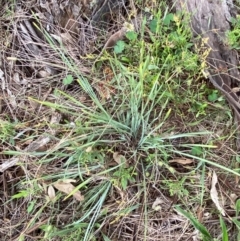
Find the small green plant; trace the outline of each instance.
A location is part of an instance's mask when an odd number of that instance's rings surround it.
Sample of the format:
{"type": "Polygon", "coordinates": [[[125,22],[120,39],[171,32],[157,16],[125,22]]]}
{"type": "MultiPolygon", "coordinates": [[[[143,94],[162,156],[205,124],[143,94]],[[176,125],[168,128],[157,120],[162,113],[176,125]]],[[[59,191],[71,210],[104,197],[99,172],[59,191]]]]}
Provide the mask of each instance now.
{"type": "Polygon", "coordinates": [[[63,84],[66,85],[68,85],[72,83],[73,81],[73,76],[71,75],[67,75],[63,80],[63,84]]]}
{"type": "Polygon", "coordinates": [[[195,156],[203,156],[203,151],[202,147],[198,146],[193,146],[191,149],[191,154],[195,156]]]}
{"type": "Polygon", "coordinates": [[[126,34],[126,36],[128,40],[134,42],[132,41],[136,41],[138,36],[136,32],[132,31],[128,31],[126,34]]]}
{"type": "Polygon", "coordinates": [[[212,90],[210,94],[208,95],[208,99],[210,102],[214,102],[219,99],[219,94],[218,90],[212,90]]]}
{"type": "Polygon", "coordinates": [[[129,167],[127,168],[122,165],[121,165],[119,169],[120,170],[115,171],[113,174],[113,176],[118,178],[120,179],[120,183],[124,191],[125,189],[126,191],[129,182],[134,182],[135,180],[134,175],[137,175],[134,172],[134,167],[129,167]]]}
{"type": "Polygon", "coordinates": [[[54,226],[49,224],[45,224],[45,225],[40,226],[40,229],[44,231],[44,239],[47,240],[51,240],[51,234],[57,230],[54,226]]]}
{"type": "Polygon", "coordinates": [[[33,190],[29,189],[30,190],[22,190],[16,194],[11,197],[14,199],[25,198],[31,195],[32,193],[33,195],[33,190]]]}
{"type": "Polygon", "coordinates": [[[121,40],[120,40],[118,41],[117,41],[116,45],[114,47],[114,52],[117,54],[119,54],[123,52],[125,48],[125,42],[121,40]]]}
{"type": "Polygon", "coordinates": [[[232,48],[236,49],[240,49],[240,16],[239,14],[236,18],[232,18],[231,21],[233,29],[228,31],[227,30],[226,36],[227,34],[227,39],[228,43],[232,48]]]}
{"type": "Polygon", "coordinates": [[[185,186],[186,178],[187,177],[182,177],[184,178],[180,178],[174,181],[175,180],[163,180],[162,182],[166,187],[168,191],[169,189],[170,196],[174,196],[175,195],[180,198],[187,198],[189,194],[189,192],[185,186]]]}
{"type": "Polygon", "coordinates": [[[1,143],[6,142],[11,143],[9,144],[14,145],[14,137],[16,132],[15,129],[16,124],[9,121],[3,120],[0,119],[0,141],[1,143]]]}

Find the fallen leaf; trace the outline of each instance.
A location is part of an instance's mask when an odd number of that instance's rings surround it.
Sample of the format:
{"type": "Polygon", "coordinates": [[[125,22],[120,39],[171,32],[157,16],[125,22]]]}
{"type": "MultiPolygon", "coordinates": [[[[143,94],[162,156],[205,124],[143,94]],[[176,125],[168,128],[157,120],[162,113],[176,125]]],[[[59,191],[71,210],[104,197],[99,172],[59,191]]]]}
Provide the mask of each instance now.
{"type": "Polygon", "coordinates": [[[51,184],[48,188],[48,196],[51,201],[53,201],[56,195],[55,196],[55,191],[52,185],[51,184]]]}
{"type": "Polygon", "coordinates": [[[74,179],[62,179],[61,181],[64,183],[75,183],[77,181],[74,179]]]}
{"type": "Polygon", "coordinates": [[[218,181],[218,180],[217,176],[215,172],[213,172],[212,181],[212,183],[210,193],[211,198],[214,203],[219,211],[223,216],[225,216],[225,212],[221,205],[219,201],[218,194],[216,187],[216,185],[218,181]]]}
{"type": "Polygon", "coordinates": [[[230,207],[234,209],[235,209],[236,205],[236,200],[238,199],[238,195],[234,194],[236,193],[232,193],[229,195],[230,203],[230,207]]]}
{"type": "Polygon", "coordinates": [[[153,210],[158,211],[162,209],[161,206],[161,204],[165,203],[164,202],[161,198],[157,197],[159,198],[155,198],[157,199],[153,202],[152,207],[153,210]]]}
{"type": "Polygon", "coordinates": [[[238,87],[234,87],[236,88],[232,88],[232,91],[236,93],[240,91],[240,88],[238,87]]]}
{"type": "Polygon", "coordinates": [[[176,163],[184,165],[190,164],[194,162],[194,160],[193,159],[183,158],[175,158],[177,159],[170,160],[169,163],[176,163]]]}
{"type": "Polygon", "coordinates": [[[92,151],[92,146],[88,146],[90,147],[87,147],[85,151],[88,153],[92,151]]]}
{"type": "Polygon", "coordinates": [[[108,66],[104,66],[103,71],[106,82],[109,83],[114,77],[114,73],[112,69],[110,69],[112,68],[108,66]]]}
{"type": "Polygon", "coordinates": [[[111,82],[114,77],[114,73],[110,67],[106,66],[105,65],[103,69],[104,81],[99,81],[96,85],[96,89],[103,100],[107,100],[111,98],[112,96],[116,94],[116,90],[115,89],[111,84],[111,82]]]}
{"type": "Polygon", "coordinates": [[[128,165],[125,157],[117,152],[115,152],[114,151],[113,156],[114,161],[118,163],[119,164],[125,163],[125,167],[128,167],[128,165]]]}
{"type": "MultiPolygon", "coordinates": [[[[75,186],[74,186],[70,183],[65,180],[61,180],[57,181],[57,182],[53,184],[55,188],[62,192],[67,194],[68,196],[75,188],[75,186]]],[[[84,196],[82,196],[80,191],[78,190],[77,190],[72,194],[78,201],[82,201],[84,200],[84,196]]],[[[68,181],[71,180],[70,178],[68,181]]]]}

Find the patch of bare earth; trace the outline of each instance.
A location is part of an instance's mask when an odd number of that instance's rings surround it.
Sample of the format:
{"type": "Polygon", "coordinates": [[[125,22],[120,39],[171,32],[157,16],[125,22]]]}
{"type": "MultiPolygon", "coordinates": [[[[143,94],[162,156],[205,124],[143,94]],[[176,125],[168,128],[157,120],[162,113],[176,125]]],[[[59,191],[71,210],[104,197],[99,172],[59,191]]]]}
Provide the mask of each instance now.
{"type": "MultiPolygon", "coordinates": [[[[106,11],[102,6],[84,1],[18,1],[12,2],[2,0],[0,13],[0,120],[17,123],[14,127],[15,134],[12,142],[2,142],[0,146],[1,153],[0,168],[0,240],[18,240],[24,234],[25,240],[44,240],[44,225],[52,225],[60,230],[83,216],[81,196],[66,199],[62,198],[55,202],[45,202],[55,198],[56,192],[71,188],[67,183],[60,186],[53,185],[54,192],[49,186],[58,179],[56,174],[60,173],[66,162],[67,151],[57,159],[49,155],[54,161],[41,162],[41,152],[54,150],[61,145],[61,140],[70,136],[60,125],[65,121],[74,121],[76,117],[67,114],[63,115],[40,102],[46,101],[56,104],[63,103],[70,108],[75,108],[72,102],[55,94],[53,90],[58,89],[92,107],[91,100],[75,81],[69,85],[64,85],[62,80],[70,73],[74,74],[74,70],[70,70],[57,51],[62,44],[64,51],[64,58],[72,61],[83,76],[87,76],[99,96],[105,98],[114,91],[104,86],[108,79],[109,72],[103,66],[102,73],[92,73],[94,62],[111,36],[121,29],[125,18],[137,8],[132,1],[114,1],[112,11],[102,17],[101,11],[106,11]],[[35,189],[37,191],[26,198],[10,198],[23,190],[35,189]],[[27,211],[34,200],[32,211],[27,211]],[[40,155],[30,155],[31,151],[40,155]],[[48,176],[56,177],[49,181],[48,176]],[[49,42],[48,33],[53,42],[49,42]],[[12,154],[18,154],[15,158],[12,154]]],[[[231,236],[230,240],[235,240],[236,231],[230,219],[235,215],[234,204],[239,195],[238,179],[232,175],[226,175],[218,169],[206,164],[204,177],[198,169],[199,161],[189,158],[184,159],[178,156],[170,156],[169,167],[160,166],[158,162],[148,168],[146,163],[140,161],[136,168],[136,180],[124,191],[113,185],[103,206],[107,211],[106,217],[101,218],[101,222],[95,229],[95,240],[103,240],[102,232],[112,240],[128,241],[132,240],[139,241],[144,240],[153,241],[200,240],[200,235],[187,219],[174,208],[175,205],[185,205],[208,229],[214,237],[220,237],[221,231],[219,225],[218,210],[210,196],[212,185],[212,170],[217,169],[218,177],[217,188],[226,214],[224,219],[231,236]],[[168,183],[177,182],[184,179],[183,186],[168,187],[168,183]],[[207,190],[201,200],[202,184],[207,190]],[[174,190],[183,192],[178,195],[170,192],[174,190]]],[[[225,115],[226,120],[213,110],[207,118],[195,125],[190,126],[184,123],[193,123],[199,121],[185,110],[190,109],[186,104],[171,116],[171,123],[166,123],[163,131],[174,127],[175,134],[188,132],[211,131],[215,134],[202,137],[190,137],[186,142],[209,144],[209,139],[214,140],[212,144],[215,149],[211,154],[205,153],[205,158],[228,167],[234,167],[234,159],[236,155],[233,137],[219,138],[228,135],[233,123],[225,115]]],[[[181,145],[186,139],[172,140],[173,147],[185,149],[181,145]]],[[[103,181],[100,176],[97,180],[93,179],[88,189],[103,181]]],[[[78,166],[67,170],[77,175],[78,166]]],[[[85,176],[90,176],[91,172],[86,168],[85,176]]],[[[55,237],[50,240],[66,240],[59,237],[55,237]]],[[[78,179],[74,187],[82,182],[78,179]]],[[[84,190],[80,195],[85,195],[84,190]]]]}

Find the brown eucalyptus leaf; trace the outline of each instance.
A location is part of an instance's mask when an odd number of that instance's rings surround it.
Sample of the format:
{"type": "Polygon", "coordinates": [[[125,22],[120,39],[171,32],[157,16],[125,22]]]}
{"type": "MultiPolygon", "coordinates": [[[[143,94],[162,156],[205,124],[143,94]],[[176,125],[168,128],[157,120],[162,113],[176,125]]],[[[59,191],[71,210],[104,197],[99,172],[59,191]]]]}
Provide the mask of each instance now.
{"type": "MultiPolygon", "coordinates": [[[[75,188],[75,186],[74,186],[70,183],[65,182],[61,180],[62,181],[57,181],[57,182],[53,184],[55,188],[59,190],[59,191],[64,193],[68,195],[73,192],[73,191],[75,188]]],[[[84,199],[84,197],[82,196],[80,191],[78,190],[76,190],[72,195],[79,201],[83,201],[84,199]]]]}

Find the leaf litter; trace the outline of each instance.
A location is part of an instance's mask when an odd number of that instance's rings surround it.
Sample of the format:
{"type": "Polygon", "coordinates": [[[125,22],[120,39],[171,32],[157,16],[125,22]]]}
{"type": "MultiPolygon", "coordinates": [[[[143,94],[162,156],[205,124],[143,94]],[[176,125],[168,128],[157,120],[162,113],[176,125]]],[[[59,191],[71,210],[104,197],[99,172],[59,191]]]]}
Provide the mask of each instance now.
{"type": "MultiPolygon", "coordinates": [[[[66,51],[64,58],[73,59],[81,73],[86,76],[92,73],[92,64],[82,56],[87,56],[97,52],[99,60],[104,50],[110,50],[118,41],[123,39],[126,29],[119,25],[119,21],[115,21],[114,26],[109,25],[105,28],[91,26],[88,21],[93,8],[87,1],[63,1],[59,3],[55,0],[46,2],[42,1],[34,8],[39,21],[29,14],[33,8],[27,3],[21,2],[21,6],[15,14],[12,27],[17,30],[12,33],[15,41],[10,50],[5,43],[0,41],[0,46],[8,50],[0,54],[4,61],[4,68],[0,63],[0,76],[4,98],[2,110],[7,110],[12,119],[26,121],[35,120],[31,123],[37,124],[45,121],[35,116],[56,116],[56,111],[42,107],[37,114],[38,107],[28,101],[29,96],[33,101],[38,100],[56,101],[53,91],[56,88],[64,89],[68,94],[85,102],[89,102],[82,92],[70,89],[76,88],[74,80],[59,56],[46,41],[46,36],[39,30],[49,30],[53,39],[52,45],[63,44],[66,51]],[[79,15],[83,8],[87,9],[85,18],[79,15]],[[14,83],[9,80],[11,73],[14,83]],[[96,47],[98,42],[102,42],[100,47],[96,47]],[[37,30],[33,22],[40,28],[37,30]],[[64,81],[63,86],[60,81],[64,81]],[[49,93],[44,97],[44,93],[49,93]]],[[[116,191],[110,193],[104,211],[110,209],[119,221],[109,225],[103,223],[103,232],[120,240],[130,240],[135,235],[140,240],[144,240],[143,233],[147,226],[149,240],[177,240],[186,240],[193,235],[197,239],[195,233],[184,218],[171,211],[171,206],[176,203],[175,197],[170,197],[167,190],[161,190],[162,176],[158,175],[153,182],[157,183],[155,189],[149,182],[147,193],[148,201],[154,212],[150,212],[147,221],[143,222],[142,217],[143,213],[141,203],[143,199],[138,183],[123,191],[120,187],[115,186],[116,191]],[[136,203],[140,204],[140,208],[134,207],[136,203]],[[119,214],[119,206],[123,212],[119,214]],[[129,207],[132,207],[133,212],[129,211],[129,207]],[[183,231],[182,227],[187,227],[183,231]]],[[[62,117],[53,123],[57,125],[35,132],[37,137],[34,141],[29,140],[25,141],[26,147],[19,149],[22,154],[18,157],[3,156],[3,161],[0,167],[2,174],[0,182],[5,188],[0,190],[6,202],[22,177],[32,177],[37,179],[44,175],[56,173],[62,169],[61,162],[64,158],[54,162],[50,165],[40,165],[35,168],[35,164],[29,163],[34,159],[26,158],[25,152],[37,152],[41,158],[41,151],[45,150],[51,157],[51,150],[59,139],[58,126],[61,122],[62,117]],[[15,167],[16,163],[21,163],[22,168],[15,167]],[[25,167],[31,166],[30,171],[25,167]]],[[[61,214],[54,213],[61,221],[55,225],[61,227],[68,222],[71,211],[78,209],[71,203],[72,198],[84,204],[84,197],[78,189],[71,183],[77,183],[75,179],[60,180],[56,177],[54,182],[50,181],[47,190],[47,194],[50,200],[56,200],[56,189],[64,196],[74,196],[64,201],[60,200],[59,204],[63,208],[61,214]],[[65,201],[73,208],[69,211],[66,207],[65,201]]],[[[11,237],[4,227],[12,227],[20,223],[19,230],[24,230],[24,225],[29,223],[30,219],[25,218],[24,208],[26,200],[16,200],[10,205],[6,204],[6,208],[2,209],[4,223],[1,223],[0,233],[5,235],[8,239],[19,236],[15,230],[11,237]],[[10,213],[18,213],[22,220],[10,215],[10,213]]],[[[116,89],[110,85],[115,76],[111,66],[104,66],[103,73],[107,77],[97,84],[97,90],[104,99],[109,100],[115,95],[116,89]]],[[[27,230],[28,240],[32,240],[39,235],[39,227],[51,219],[51,209],[48,214],[43,212],[43,218],[34,224],[32,228],[27,230]]],[[[210,194],[212,200],[220,213],[225,214],[224,209],[221,205],[216,187],[218,180],[217,175],[213,173],[210,194]]],[[[121,152],[114,152],[111,158],[118,164],[125,163],[127,168],[132,159],[121,152]]],[[[196,162],[192,159],[172,157],[169,163],[184,165],[191,165],[191,169],[195,168],[196,162]]],[[[229,145],[220,141],[221,153],[220,159],[224,162],[228,152],[223,148],[229,145]]],[[[98,174],[93,174],[86,167],[86,176],[95,176],[96,183],[105,181],[109,178],[98,178],[98,174]]],[[[179,126],[179,120],[172,118],[171,126],[179,126]]],[[[86,148],[86,153],[93,154],[93,146],[86,148]]],[[[168,173],[168,181],[175,180],[174,174],[168,173]]],[[[208,213],[210,208],[206,207],[200,213],[208,213]]],[[[152,21],[150,27],[156,29],[156,22],[152,21]]],[[[206,218],[210,221],[213,216],[199,215],[206,218]]],[[[198,192],[193,190],[192,195],[199,196],[198,192]]],[[[133,1],[131,1],[132,10],[136,9],[133,1]]],[[[30,212],[39,207],[36,203],[30,212]]],[[[139,24],[139,20],[134,19],[135,25],[139,24]]],[[[22,133],[29,132],[28,126],[22,133]]],[[[181,168],[182,175],[188,175],[181,168]]],[[[195,206],[193,200],[189,205],[195,206]]],[[[161,172],[169,172],[163,168],[161,172]]],[[[150,176],[152,170],[147,170],[150,176]]],[[[41,181],[35,185],[41,186],[41,181]]],[[[64,99],[59,101],[66,103],[64,99]]],[[[97,19],[97,14],[93,17],[97,19]]],[[[169,21],[166,17],[165,21],[169,21]]]]}
{"type": "MultiPolygon", "coordinates": [[[[72,195],[76,200],[80,201],[80,202],[84,200],[84,197],[82,196],[80,191],[78,190],[74,190],[77,188],[72,184],[70,183],[72,182],[76,182],[75,180],[67,179],[63,180],[58,180],[57,182],[53,183],[53,186],[60,191],[68,195],[72,195]]],[[[66,199],[65,197],[64,201],[66,199]]]]}
{"type": "Polygon", "coordinates": [[[218,182],[218,180],[217,175],[215,171],[213,171],[212,180],[210,194],[212,200],[221,214],[224,216],[226,215],[221,203],[220,202],[217,189],[216,190],[216,185],[218,182]]]}

